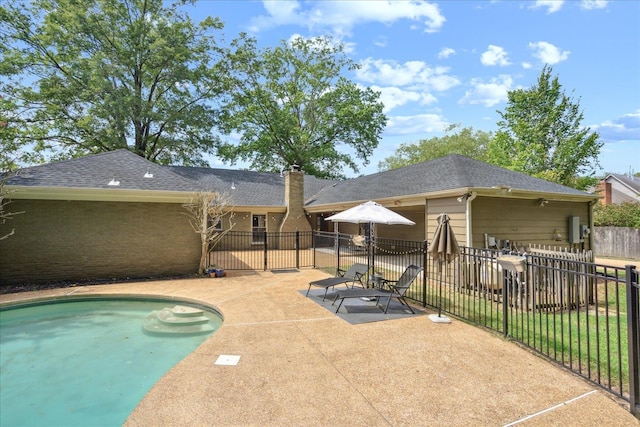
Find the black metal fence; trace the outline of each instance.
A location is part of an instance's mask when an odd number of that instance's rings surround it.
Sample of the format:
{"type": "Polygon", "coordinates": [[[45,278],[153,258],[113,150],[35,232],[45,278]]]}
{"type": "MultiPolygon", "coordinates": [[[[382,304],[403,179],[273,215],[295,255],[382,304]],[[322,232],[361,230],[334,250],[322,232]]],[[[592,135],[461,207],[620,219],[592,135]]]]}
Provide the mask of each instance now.
{"type": "Polygon", "coordinates": [[[215,248],[209,255],[209,265],[229,270],[274,270],[313,267],[313,232],[237,232],[231,231],[225,235],[215,248]]]}
{"type": "Polygon", "coordinates": [[[630,403],[630,411],[637,416],[639,412],[640,386],[639,360],[640,354],[640,291],[638,287],[638,271],[633,265],[623,268],[537,254],[507,254],[498,250],[461,247],[461,254],[450,263],[436,263],[427,253],[429,243],[379,239],[365,248],[355,245],[350,236],[327,233],[315,233],[315,267],[332,271],[337,267],[344,269],[357,262],[364,262],[373,267],[372,272],[396,280],[408,265],[413,264],[424,267],[423,276],[415,282],[407,296],[420,304],[499,332],[580,375],[630,403]]]}
{"type": "MultiPolygon", "coordinates": [[[[405,296],[420,304],[499,332],[578,374],[630,403],[630,411],[637,416],[640,412],[640,304],[639,274],[635,266],[617,267],[555,257],[548,254],[506,254],[498,250],[461,247],[461,253],[450,263],[437,263],[427,254],[427,241],[405,241],[389,239],[361,242],[349,235],[315,231],[287,233],[254,233],[230,232],[210,256],[210,262],[226,269],[283,269],[313,267],[333,273],[336,268],[347,269],[354,263],[366,263],[372,267],[371,272],[388,279],[397,279],[409,264],[425,268],[422,275],[405,296]]],[[[371,275],[367,280],[374,281],[376,276],[371,275]]]]}

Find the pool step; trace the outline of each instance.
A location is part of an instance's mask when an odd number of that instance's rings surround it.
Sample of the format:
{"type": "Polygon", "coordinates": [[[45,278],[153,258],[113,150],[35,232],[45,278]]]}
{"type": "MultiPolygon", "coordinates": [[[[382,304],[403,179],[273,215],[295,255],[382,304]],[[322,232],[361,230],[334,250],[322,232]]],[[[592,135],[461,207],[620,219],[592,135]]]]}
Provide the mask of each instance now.
{"type": "Polygon", "coordinates": [[[210,332],[216,329],[209,322],[209,318],[205,316],[202,310],[192,307],[178,305],[171,308],[167,307],[160,310],[154,310],[147,316],[143,323],[143,327],[146,331],[159,334],[192,334],[210,332]]]}
{"type": "Polygon", "coordinates": [[[173,309],[169,308],[165,308],[159,311],[156,315],[159,320],[164,323],[170,324],[183,325],[190,325],[195,324],[208,323],[209,319],[207,317],[203,316],[203,312],[195,313],[191,312],[183,315],[180,311],[175,312],[175,306],[173,309]]]}
{"type": "Polygon", "coordinates": [[[199,309],[195,307],[177,305],[170,309],[172,313],[176,316],[181,317],[195,317],[203,315],[203,310],[199,309]]]}

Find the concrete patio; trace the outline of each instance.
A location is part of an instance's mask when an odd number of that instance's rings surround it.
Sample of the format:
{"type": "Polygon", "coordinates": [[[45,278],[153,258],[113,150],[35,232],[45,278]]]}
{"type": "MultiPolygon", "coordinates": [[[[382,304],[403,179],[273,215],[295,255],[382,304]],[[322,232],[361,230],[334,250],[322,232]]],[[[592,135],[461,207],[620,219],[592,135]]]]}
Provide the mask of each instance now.
{"type": "Polygon", "coordinates": [[[593,385],[497,335],[454,319],[451,324],[432,323],[427,316],[421,315],[353,325],[304,296],[308,282],[328,276],[317,269],[298,272],[230,272],[226,278],[155,281],[76,287],[0,295],[0,303],[47,296],[106,294],[158,295],[199,301],[215,306],[224,316],[224,325],[195,351],[172,369],[154,386],[127,420],[125,426],[211,426],[319,425],[382,426],[420,425],[431,426],[550,426],[631,426],[640,424],[628,411],[627,407],[593,385]],[[214,365],[220,355],[241,356],[236,366],[214,365]]]}

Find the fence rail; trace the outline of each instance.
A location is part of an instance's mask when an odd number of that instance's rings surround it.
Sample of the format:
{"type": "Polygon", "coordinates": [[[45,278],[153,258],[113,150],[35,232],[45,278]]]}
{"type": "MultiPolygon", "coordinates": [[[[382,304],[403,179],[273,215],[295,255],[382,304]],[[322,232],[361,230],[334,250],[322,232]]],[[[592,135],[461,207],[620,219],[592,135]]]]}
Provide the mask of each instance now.
{"type": "Polygon", "coordinates": [[[230,232],[225,235],[214,251],[209,253],[209,265],[214,265],[227,270],[272,270],[313,267],[313,232],[287,232],[283,233],[275,232],[230,232]]]}
{"type": "Polygon", "coordinates": [[[405,296],[418,303],[499,332],[578,374],[630,403],[630,410],[637,417],[640,412],[640,295],[637,266],[617,267],[594,263],[579,255],[559,255],[540,250],[514,258],[521,264],[505,263],[505,254],[501,250],[461,247],[459,256],[448,264],[437,264],[427,253],[427,241],[403,241],[391,239],[357,242],[350,235],[322,232],[297,233],[264,233],[259,240],[251,233],[228,233],[218,249],[211,254],[210,261],[226,269],[278,269],[312,267],[332,273],[338,268],[346,269],[355,263],[365,263],[372,267],[372,271],[388,279],[397,279],[408,265],[414,264],[424,268],[424,274],[416,280],[405,296]]]}

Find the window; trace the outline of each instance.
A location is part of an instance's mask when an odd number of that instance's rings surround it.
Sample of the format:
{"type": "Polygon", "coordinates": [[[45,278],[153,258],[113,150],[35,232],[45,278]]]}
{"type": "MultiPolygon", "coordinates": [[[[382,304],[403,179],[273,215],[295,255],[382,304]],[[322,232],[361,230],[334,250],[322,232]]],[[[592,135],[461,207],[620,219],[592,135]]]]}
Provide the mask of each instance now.
{"type": "Polygon", "coordinates": [[[222,219],[220,218],[218,218],[216,224],[215,222],[215,226],[214,225],[214,218],[208,217],[207,223],[207,227],[210,228],[213,226],[214,226],[214,227],[213,229],[217,231],[222,231],[223,227],[222,226],[222,219]]]}
{"type": "Polygon", "coordinates": [[[252,227],[253,237],[252,239],[253,243],[262,243],[264,240],[264,233],[266,233],[266,215],[252,215],[252,227]]]}

